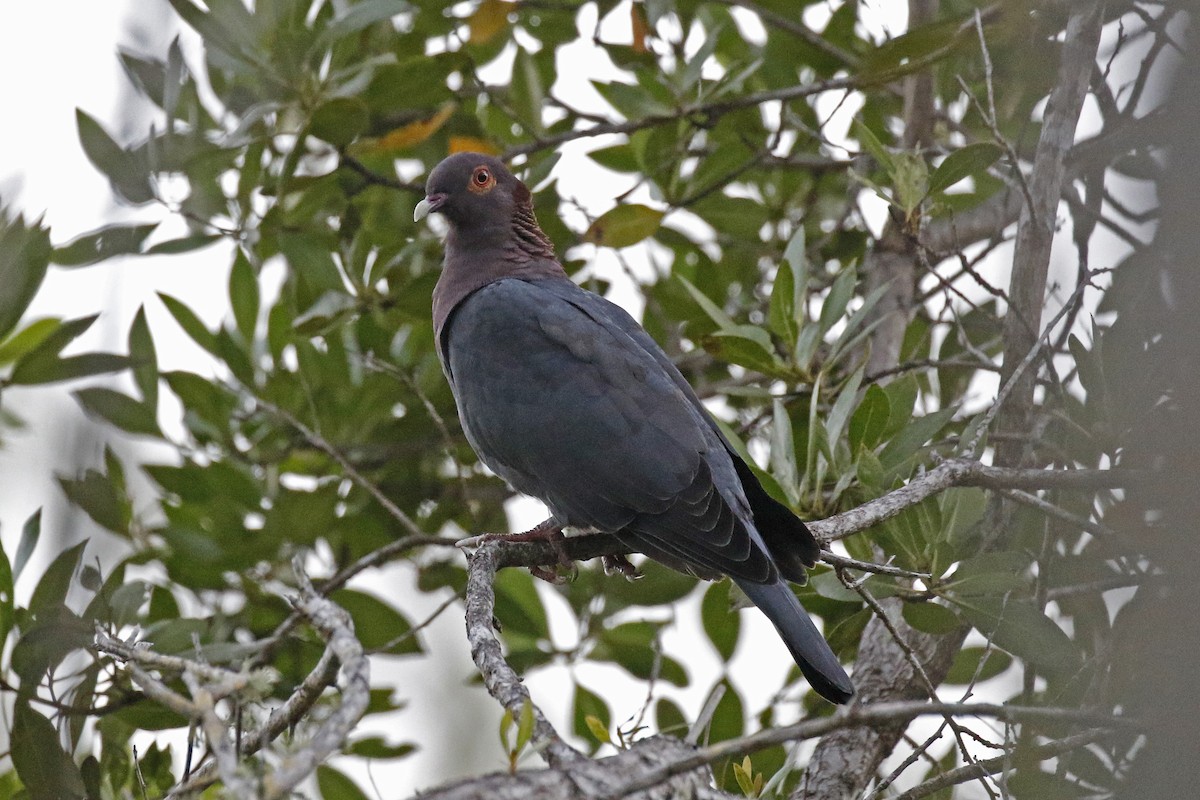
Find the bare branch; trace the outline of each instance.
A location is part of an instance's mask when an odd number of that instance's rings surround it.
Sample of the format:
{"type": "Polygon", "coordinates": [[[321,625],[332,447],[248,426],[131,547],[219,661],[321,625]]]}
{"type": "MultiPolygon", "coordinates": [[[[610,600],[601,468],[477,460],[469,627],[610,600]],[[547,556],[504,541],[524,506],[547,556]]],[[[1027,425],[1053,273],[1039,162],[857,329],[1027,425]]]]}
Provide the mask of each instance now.
{"type": "MultiPolygon", "coordinates": [[[[899,795],[895,800],[919,800],[943,789],[1003,771],[1011,765],[1012,759],[1010,753],[950,770],[920,784],[899,795]]],[[[1115,732],[1110,729],[1092,729],[1045,744],[1033,746],[1024,752],[1025,757],[1038,760],[1048,759],[1107,738],[1115,732]]]]}
{"type": "Polygon", "coordinates": [[[982,703],[956,703],[913,701],[899,701],[845,706],[831,716],[807,720],[788,726],[765,729],[749,736],[725,741],[699,749],[688,757],[663,765],[621,787],[618,791],[603,796],[603,800],[615,800],[655,785],[675,775],[692,770],[700,766],[745,753],[751,753],[784,743],[818,737],[837,730],[856,727],[874,727],[884,723],[906,723],[919,716],[937,715],[942,716],[995,718],[1010,724],[1023,723],[1027,724],[1042,723],[1051,725],[1078,724],[1110,730],[1141,730],[1142,724],[1139,720],[1069,708],[1016,706],[982,703]]]}
{"type": "MultiPolygon", "coordinates": [[[[419,794],[420,800],[542,800],[597,800],[630,780],[630,776],[643,775],[696,753],[695,748],[672,737],[656,736],[641,741],[611,757],[594,761],[587,759],[564,768],[521,771],[515,774],[499,773],[469,779],[419,794]]],[[[680,797],[695,800],[735,800],[736,796],[712,788],[710,771],[701,763],[689,770],[680,770],[664,780],[655,780],[647,790],[625,795],[630,800],[675,800],[680,797]]]]}
{"type": "MultiPolygon", "coordinates": [[[[1029,430],[1027,422],[1033,399],[1034,380],[1032,375],[1019,375],[1027,353],[1039,346],[1040,331],[1037,321],[1041,314],[1058,205],[1062,194],[1066,156],[1074,144],[1076,126],[1095,66],[1096,54],[1104,18],[1103,3],[1090,0],[1073,4],[1067,24],[1058,78],[1048,101],[1029,184],[1032,206],[1024,209],[1019,223],[1009,295],[1011,303],[1004,330],[1004,359],[1001,384],[1016,381],[1010,401],[998,418],[1000,431],[1029,430]]],[[[1024,445],[1013,442],[1001,442],[997,448],[997,462],[1014,466],[1019,463],[1024,445]]]]}
{"type": "MultiPolygon", "coordinates": [[[[506,661],[499,642],[494,635],[494,612],[495,600],[493,584],[496,572],[501,565],[497,555],[500,550],[508,550],[512,546],[501,548],[497,541],[485,542],[470,556],[466,597],[466,623],[472,658],[479,669],[489,693],[505,707],[515,718],[519,718],[525,703],[534,703],[520,677],[506,661]]],[[[539,709],[534,705],[535,726],[532,741],[534,749],[543,752],[548,764],[555,768],[563,768],[587,761],[586,756],[568,745],[561,738],[539,709]]],[[[549,550],[551,545],[538,542],[549,550]]],[[[549,559],[540,563],[550,563],[549,559]]]]}
{"type": "Polygon", "coordinates": [[[298,556],[293,563],[301,594],[292,602],[327,641],[327,647],[342,664],[343,683],[341,703],[321,724],[305,746],[285,759],[278,769],[264,778],[262,796],[269,800],[286,795],[313,772],[320,763],[344,745],[351,731],[366,711],[370,697],[370,668],[369,661],[353,631],[353,624],[347,612],[316,592],[303,569],[301,560],[298,556]]]}

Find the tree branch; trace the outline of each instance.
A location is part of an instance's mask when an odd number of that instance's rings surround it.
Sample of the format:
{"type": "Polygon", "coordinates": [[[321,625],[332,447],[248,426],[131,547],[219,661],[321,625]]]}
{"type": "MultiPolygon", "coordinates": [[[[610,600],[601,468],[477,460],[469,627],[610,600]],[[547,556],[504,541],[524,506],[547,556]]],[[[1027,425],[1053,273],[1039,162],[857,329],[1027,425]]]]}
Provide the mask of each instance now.
{"type": "Polygon", "coordinates": [[[807,720],[788,726],[764,729],[746,737],[724,741],[702,748],[683,758],[664,764],[644,775],[630,781],[615,792],[603,796],[602,800],[617,800],[666,780],[672,776],[695,769],[700,766],[745,753],[752,753],[780,744],[823,736],[834,731],[860,727],[870,728],[899,723],[905,725],[916,717],[933,715],[942,716],[995,718],[1010,724],[1025,723],[1042,723],[1053,726],[1076,724],[1113,730],[1139,730],[1144,726],[1140,720],[1068,708],[1000,705],[985,703],[957,703],[914,701],[898,701],[845,706],[831,716],[807,720]]]}
{"type": "MultiPolygon", "coordinates": [[[[1015,387],[998,418],[998,429],[1006,432],[1028,430],[1035,383],[1033,373],[1016,376],[1019,365],[1030,350],[1038,346],[1041,314],[1058,207],[1062,194],[1066,157],[1074,144],[1076,125],[1089,87],[1104,18],[1102,1],[1090,0],[1073,4],[1067,24],[1057,82],[1049,97],[1029,183],[1032,207],[1023,207],[1019,223],[1009,293],[1010,313],[1006,316],[1003,338],[1004,360],[1001,375],[1002,386],[1015,377],[1015,387]]],[[[997,462],[1006,465],[1020,464],[1026,442],[1007,441],[997,444],[997,462]]]]}
{"type": "MultiPolygon", "coordinates": [[[[479,669],[488,692],[519,720],[524,705],[534,703],[520,677],[506,661],[499,642],[494,635],[494,579],[497,571],[502,565],[497,553],[508,548],[495,541],[484,542],[470,557],[466,595],[466,627],[473,660],[479,669]]],[[[568,768],[588,760],[584,754],[566,744],[538,708],[533,704],[534,730],[531,741],[535,750],[543,752],[548,764],[554,768],[568,768]]],[[[538,543],[551,550],[549,543],[538,543]]],[[[555,557],[540,563],[550,563],[555,557]]]]}

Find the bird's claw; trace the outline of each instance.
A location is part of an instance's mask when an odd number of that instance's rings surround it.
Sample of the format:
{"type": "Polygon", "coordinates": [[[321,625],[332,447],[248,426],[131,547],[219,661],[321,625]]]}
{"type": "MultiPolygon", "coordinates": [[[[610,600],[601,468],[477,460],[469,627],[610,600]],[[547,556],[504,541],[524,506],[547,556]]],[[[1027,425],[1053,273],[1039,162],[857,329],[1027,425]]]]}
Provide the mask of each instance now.
{"type": "Polygon", "coordinates": [[[569,556],[564,545],[565,538],[562,532],[562,526],[549,519],[524,532],[505,534],[488,533],[462,539],[456,542],[456,546],[462,549],[476,548],[487,542],[522,542],[545,541],[555,550],[557,561],[551,565],[540,565],[528,567],[532,575],[555,585],[560,585],[576,578],[578,574],[578,567],[569,556]],[[559,571],[559,567],[567,567],[565,576],[559,571]]]}
{"type": "Polygon", "coordinates": [[[624,555],[616,554],[618,555],[606,555],[601,557],[603,567],[606,575],[620,575],[630,582],[640,579],[644,576],[637,569],[624,555]]]}

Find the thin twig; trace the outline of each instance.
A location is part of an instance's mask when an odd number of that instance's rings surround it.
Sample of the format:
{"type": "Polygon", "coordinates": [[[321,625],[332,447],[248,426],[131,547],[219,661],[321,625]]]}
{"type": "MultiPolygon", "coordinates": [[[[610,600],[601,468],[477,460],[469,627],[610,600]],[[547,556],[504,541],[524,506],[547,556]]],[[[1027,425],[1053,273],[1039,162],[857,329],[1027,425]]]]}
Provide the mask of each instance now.
{"type": "Polygon", "coordinates": [[[1143,728],[1142,721],[1129,717],[1108,715],[1070,708],[1018,706],[984,703],[957,703],[910,701],[897,701],[865,705],[847,705],[831,716],[807,720],[788,726],[765,729],[749,736],[724,741],[699,749],[688,757],[664,764],[604,795],[602,800],[617,800],[635,792],[655,786],[678,774],[736,755],[754,752],[787,742],[818,737],[839,729],[909,721],[917,716],[944,715],[986,717],[995,718],[1012,723],[1078,724],[1114,730],[1137,731],[1143,728]]]}

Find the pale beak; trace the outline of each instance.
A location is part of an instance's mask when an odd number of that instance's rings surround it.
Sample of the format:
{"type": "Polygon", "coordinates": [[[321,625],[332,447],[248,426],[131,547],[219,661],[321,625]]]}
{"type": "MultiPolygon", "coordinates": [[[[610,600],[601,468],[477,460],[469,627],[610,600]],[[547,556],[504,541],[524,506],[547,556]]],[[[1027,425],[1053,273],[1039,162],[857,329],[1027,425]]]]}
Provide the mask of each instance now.
{"type": "Polygon", "coordinates": [[[414,208],[414,222],[419,222],[429,214],[437,211],[446,200],[446,195],[441,193],[436,193],[428,196],[421,200],[414,208]]]}

